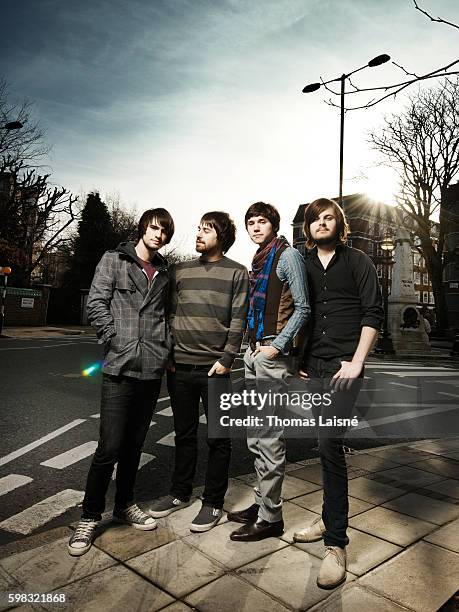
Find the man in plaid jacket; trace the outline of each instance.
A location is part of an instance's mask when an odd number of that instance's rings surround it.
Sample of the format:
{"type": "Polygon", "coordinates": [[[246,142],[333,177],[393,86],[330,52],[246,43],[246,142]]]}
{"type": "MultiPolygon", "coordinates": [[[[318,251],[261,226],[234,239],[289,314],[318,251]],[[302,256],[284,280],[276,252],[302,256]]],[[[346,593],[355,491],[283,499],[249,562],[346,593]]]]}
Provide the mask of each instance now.
{"type": "Polygon", "coordinates": [[[156,208],[144,212],[139,222],[137,243],[132,242],[122,243],[113,251],[106,252],[97,266],[88,297],[87,309],[89,319],[96,330],[100,343],[105,344],[100,419],[100,438],[88,475],[81,519],[69,542],[68,551],[72,556],[79,556],[89,551],[105,507],[105,497],[116,461],[117,463],[115,507],[112,515],[116,521],[129,524],[138,529],[149,530],[156,528],[156,521],[140,509],[133,501],[133,492],[142,448],[160,391],[162,376],[171,350],[171,342],[166,315],[169,280],[167,262],[157,251],[172,239],[175,224],[166,209],[156,208]]]}

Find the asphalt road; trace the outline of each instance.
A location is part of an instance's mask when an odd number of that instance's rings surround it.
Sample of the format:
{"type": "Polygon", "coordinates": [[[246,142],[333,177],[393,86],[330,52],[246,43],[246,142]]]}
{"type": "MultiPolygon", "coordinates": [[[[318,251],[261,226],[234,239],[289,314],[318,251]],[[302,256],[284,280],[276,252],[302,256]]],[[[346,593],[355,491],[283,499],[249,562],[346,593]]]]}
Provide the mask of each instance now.
{"type": "MultiPolygon", "coordinates": [[[[92,453],[97,442],[99,422],[100,371],[89,377],[82,376],[82,370],[101,360],[101,348],[92,337],[65,337],[44,339],[0,339],[0,412],[2,425],[0,443],[0,543],[25,537],[30,521],[30,534],[76,521],[80,516],[79,499],[83,491],[92,453]],[[20,531],[5,528],[5,522],[19,515],[22,521],[20,531]],[[55,518],[48,519],[55,507],[55,518]],[[51,502],[40,505],[51,497],[51,502]]],[[[383,393],[384,412],[373,413],[377,437],[351,440],[353,448],[361,448],[399,440],[390,439],[393,431],[384,421],[389,414],[400,420],[401,406],[415,404],[417,395],[409,375],[417,376],[427,368],[432,376],[445,374],[446,378],[439,377],[443,396],[427,397],[430,417],[438,420],[434,407],[439,398],[458,403],[459,393],[458,379],[449,362],[433,361],[419,365],[372,364],[367,371],[371,380],[377,372],[394,387],[385,387],[383,393]]],[[[137,497],[141,502],[167,494],[173,465],[173,424],[167,392],[164,387],[144,447],[144,465],[140,469],[137,481],[137,497]]],[[[230,476],[253,472],[253,462],[244,440],[234,440],[230,476]]],[[[316,443],[310,439],[288,439],[287,461],[297,461],[318,455],[312,448],[316,443]]],[[[195,482],[196,487],[203,484],[206,457],[205,424],[201,428],[199,460],[195,482]]],[[[447,432],[458,434],[456,413],[451,409],[441,413],[447,432]]],[[[235,362],[233,377],[237,379],[243,375],[241,359],[235,362]]],[[[114,489],[111,485],[107,501],[107,509],[112,507],[114,489]]],[[[400,422],[401,432],[410,420],[409,416],[400,422]]],[[[426,437],[421,427],[416,437],[426,437]]],[[[367,403],[375,397],[367,394],[367,403]]],[[[406,437],[414,431],[407,428],[406,437]]],[[[368,429],[360,434],[367,436],[368,429]]]]}

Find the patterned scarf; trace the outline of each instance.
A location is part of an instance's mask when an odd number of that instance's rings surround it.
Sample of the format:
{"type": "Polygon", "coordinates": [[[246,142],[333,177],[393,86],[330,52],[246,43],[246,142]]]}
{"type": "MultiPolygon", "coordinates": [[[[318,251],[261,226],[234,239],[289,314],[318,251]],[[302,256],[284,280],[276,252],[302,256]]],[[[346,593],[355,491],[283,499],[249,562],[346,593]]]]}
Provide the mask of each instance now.
{"type": "Polygon", "coordinates": [[[248,317],[248,326],[250,330],[255,330],[255,321],[257,321],[257,327],[256,340],[261,340],[264,335],[264,316],[266,304],[266,297],[269,278],[276,253],[281,246],[289,246],[288,241],[282,236],[274,237],[268,244],[257,250],[252,262],[252,269],[250,275],[250,299],[248,317]]]}

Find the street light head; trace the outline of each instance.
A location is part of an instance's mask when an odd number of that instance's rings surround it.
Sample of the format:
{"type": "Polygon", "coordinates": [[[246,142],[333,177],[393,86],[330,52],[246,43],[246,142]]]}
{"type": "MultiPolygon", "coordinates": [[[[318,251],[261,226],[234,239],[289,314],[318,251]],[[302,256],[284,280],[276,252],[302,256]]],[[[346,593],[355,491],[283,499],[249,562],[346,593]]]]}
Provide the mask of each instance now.
{"type": "Polygon", "coordinates": [[[12,121],[14,122],[9,122],[4,125],[3,128],[7,130],[15,130],[20,129],[23,127],[23,123],[22,123],[19,121],[12,121]]]}
{"type": "Polygon", "coordinates": [[[12,271],[11,267],[6,266],[4,267],[0,267],[0,275],[3,275],[8,276],[12,271]]]}
{"type": "Polygon", "coordinates": [[[395,245],[390,235],[386,235],[380,243],[380,246],[383,251],[390,253],[394,250],[395,246],[395,245]]]}
{"type": "Polygon", "coordinates": [[[371,67],[375,67],[387,62],[390,60],[390,56],[386,54],[381,54],[372,59],[368,62],[368,66],[371,67]]]}
{"type": "Polygon", "coordinates": [[[321,86],[321,83],[312,83],[305,86],[302,91],[304,93],[311,93],[318,90],[321,86]]]}

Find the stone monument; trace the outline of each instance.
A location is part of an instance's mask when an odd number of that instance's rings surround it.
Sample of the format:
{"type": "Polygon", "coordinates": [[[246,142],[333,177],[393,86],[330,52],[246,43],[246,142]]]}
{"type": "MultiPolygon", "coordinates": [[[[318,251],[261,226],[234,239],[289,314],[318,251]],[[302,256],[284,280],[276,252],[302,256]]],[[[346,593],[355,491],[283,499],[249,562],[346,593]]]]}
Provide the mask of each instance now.
{"type": "Polygon", "coordinates": [[[395,240],[394,262],[392,278],[391,293],[389,297],[388,318],[388,325],[395,353],[399,356],[412,356],[430,353],[431,349],[428,336],[425,329],[424,320],[417,308],[417,299],[414,287],[414,279],[411,243],[408,231],[403,228],[398,228],[395,240]]]}

